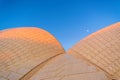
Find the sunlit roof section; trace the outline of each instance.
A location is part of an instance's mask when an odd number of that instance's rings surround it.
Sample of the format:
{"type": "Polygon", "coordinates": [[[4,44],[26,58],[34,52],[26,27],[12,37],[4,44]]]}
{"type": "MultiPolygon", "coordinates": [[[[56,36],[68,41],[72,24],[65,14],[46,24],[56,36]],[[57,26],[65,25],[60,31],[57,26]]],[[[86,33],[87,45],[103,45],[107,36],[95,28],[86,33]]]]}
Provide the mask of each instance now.
{"type": "Polygon", "coordinates": [[[3,78],[11,80],[17,80],[26,74],[31,70],[38,65],[39,65],[45,61],[51,58],[60,54],[64,53],[64,50],[60,44],[51,34],[44,30],[37,28],[17,28],[13,29],[10,29],[2,31],[1,30],[0,39],[0,80],[3,78]]]}

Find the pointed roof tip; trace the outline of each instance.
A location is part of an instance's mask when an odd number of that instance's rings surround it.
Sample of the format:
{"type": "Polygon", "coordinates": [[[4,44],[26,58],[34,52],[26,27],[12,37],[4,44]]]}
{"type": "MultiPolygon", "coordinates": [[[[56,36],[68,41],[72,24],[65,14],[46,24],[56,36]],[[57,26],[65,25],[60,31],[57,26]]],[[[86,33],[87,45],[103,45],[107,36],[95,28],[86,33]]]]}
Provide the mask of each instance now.
{"type": "Polygon", "coordinates": [[[115,22],[117,23],[114,23],[110,25],[103,29],[114,29],[118,27],[120,27],[120,22],[115,22]]]}
{"type": "Polygon", "coordinates": [[[107,31],[105,30],[115,29],[119,27],[120,29],[120,22],[116,22],[116,23],[111,24],[95,32],[107,31]]]}
{"type": "Polygon", "coordinates": [[[113,23],[113,24],[109,26],[115,26],[118,27],[116,26],[120,27],[117,25],[120,25],[120,22],[115,22],[117,23],[113,23]]]}
{"type": "Polygon", "coordinates": [[[116,22],[115,24],[120,24],[120,22],[116,22]]]}
{"type": "Polygon", "coordinates": [[[114,23],[103,28],[93,33],[93,34],[98,33],[107,32],[105,31],[115,30],[116,28],[120,28],[120,22],[115,22],[117,23],[114,23]]]}

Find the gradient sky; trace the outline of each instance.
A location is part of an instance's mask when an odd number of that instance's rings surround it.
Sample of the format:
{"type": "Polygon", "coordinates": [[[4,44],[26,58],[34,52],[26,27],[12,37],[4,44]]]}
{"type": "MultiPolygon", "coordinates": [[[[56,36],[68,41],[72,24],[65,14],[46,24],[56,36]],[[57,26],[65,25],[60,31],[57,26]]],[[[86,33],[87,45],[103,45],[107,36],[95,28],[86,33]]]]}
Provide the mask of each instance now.
{"type": "Polygon", "coordinates": [[[74,44],[92,33],[98,30],[114,23],[119,22],[120,18],[120,0],[0,0],[0,30],[6,29],[8,28],[12,28],[24,26],[33,26],[41,28],[46,30],[55,36],[60,42],[66,50],[73,46],[74,44]]]}

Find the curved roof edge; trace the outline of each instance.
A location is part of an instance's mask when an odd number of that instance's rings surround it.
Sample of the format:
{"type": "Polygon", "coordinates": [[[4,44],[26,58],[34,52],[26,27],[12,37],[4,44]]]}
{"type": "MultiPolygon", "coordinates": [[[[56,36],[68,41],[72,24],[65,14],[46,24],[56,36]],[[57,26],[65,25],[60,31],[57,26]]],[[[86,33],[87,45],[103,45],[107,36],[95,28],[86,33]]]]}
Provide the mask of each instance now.
{"type": "Polygon", "coordinates": [[[119,72],[115,70],[120,70],[120,67],[119,64],[118,64],[120,59],[119,59],[118,55],[120,55],[120,40],[119,42],[120,38],[120,22],[117,23],[113,24],[102,29],[94,33],[93,33],[80,41],[67,51],[69,52],[67,53],[71,52],[73,53],[69,53],[76,56],[82,56],[84,59],[89,61],[89,62],[105,72],[106,74],[107,72],[108,76],[109,76],[113,78],[118,79],[120,78],[119,74],[120,76],[120,71],[119,72]]]}

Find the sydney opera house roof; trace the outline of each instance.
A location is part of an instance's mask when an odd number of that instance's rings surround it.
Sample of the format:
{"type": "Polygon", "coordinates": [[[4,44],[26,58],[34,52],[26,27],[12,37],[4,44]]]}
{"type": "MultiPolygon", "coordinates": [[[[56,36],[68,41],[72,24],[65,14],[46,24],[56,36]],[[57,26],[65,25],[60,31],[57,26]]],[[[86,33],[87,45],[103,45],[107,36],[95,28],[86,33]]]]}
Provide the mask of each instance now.
{"type": "Polygon", "coordinates": [[[64,51],[64,49],[56,38],[46,31],[38,28],[28,27],[17,28],[4,30],[0,32],[0,80],[120,80],[120,23],[116,23],[103,29],[96,32],[85,38],[76,44],[67,51],[64,51]]]}

